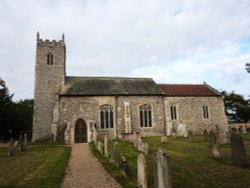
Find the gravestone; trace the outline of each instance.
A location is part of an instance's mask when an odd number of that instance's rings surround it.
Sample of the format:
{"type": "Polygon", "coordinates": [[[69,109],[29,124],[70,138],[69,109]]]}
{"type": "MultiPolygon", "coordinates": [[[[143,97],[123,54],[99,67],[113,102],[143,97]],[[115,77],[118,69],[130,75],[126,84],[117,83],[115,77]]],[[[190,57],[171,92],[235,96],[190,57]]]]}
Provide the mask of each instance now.
{"type": "Polygon", "coordinates": [[[149,150],[149,146],[148,143],[141,143],[141,152],[145,154],[146,155],[148,155],[149,150]]]}
{"type": "Polygon", "coordinates": [[[25,132],[24,136],[23,145],[23,150],[26,151],[27,149],[27,134],[25,132]]]}
{"type": "Polygon", "coordinates": [[[216,144],[212,146],[212,157],[217,158],[221,158],[221,155],[218,148],[218,144],[217,146],[216,144]]]}
{"type": "Polygon", "coordinates": [[[246,125],[242,125],[242,129],[240,130],[242,130],[242,134],[247,134],[247,132],[246,125]]]}
{"type": "Polygon", "coordinates": [[[122,168],[124,177],[127,178],[129,177],[129,172],[128,163],[125,157],[126,156],[122,156],[122,168]]]}
{"type": "Polygon", "coordinates": [[[216,144],[218,144],[219,146],[220,142],[220,130],[218,125],[216,125],[215,132],[214,130],[216,137],[216,144]]]}
{"type": "Polygon", "coordinates": [[[54,143],[55,137],[53,132],[51,135],[51,141],[50,139],[51,147],[54,147],[54,143]]]}
{"type": "Polygon", "coordinates": [[[177,130],[176,131],[177,137],[187,137],[187,133],[186,126],[184,123],[179,123],[177,126],[177,130]]]}
{"type": "Polygon", "coordinates": [[[154,155],[154,171],[155,187],[160,188],[171,188],[172,186],[170,170],[169,161],[169,157],[161,150],[163,149],[158,149],[156,153],[154,155]]]}
{"type": "Polygon", "coordinates": [[[21,134],[19,137],[19,151],[23,151],[23,138],[21,134]]]}
{"type": "Polygon", "coordinates": [[[14,142],[13,138],[11,138],[9,143],[8,156],[10,157],[14,155],[14,142]]]}
{"type": "Polygon", "coordinates": [[[161,139],[161,143],[167,143],[168,141],[167,136],[162,136],[161,139]]]}
{"type": "Polygon", "coordinates": [[[246,154],[242,137],[238,134],[232,133],[230,137],[231,148],[232,158],[232,163],[237,166],[246,168],[246,167],[250,166],[249,165],[247,161],[246,154]]]}
{"type": "Polygon", "coordinates": [[[216,146],[217,142],[216,135],[214,131],[210,130],[210,136],[209,134],[210,138],[209,141],[210,139],[210,143],[209,147],[212,148],[215,144],[216,146]]]}
{"type": "Polygon", "coordinates": [[[104,156],[108,157],[109,156],[108,147],[108,136],[106,135],[104,135],[104,156]]]}
{"type": "Polygon", "coordinates": [[[226,132],[220,132],[220,138],[219,136],[220,142],[220,144],[227,144],[228,143],[227,134],[226,132]]]}
{"type": "Polygon", "coordinates": [[[137,186],[140,188],[146,188],[148,187],[147,172],[146,161],[144,155],[141,153],[140,153],[137,160],[137,186]]]}
{"type": "Polygon", "coordinates": [[[193,134],[191,130],[189,130],[188,133],[188,141],[191,142],[192,142],[193,138],[193,134]]]}
{"type": "Polygon", "coordinates": [[[203,134],[203,140],[205,141],[209,141],[209,132],[208,134],[207,129],[204,129],[203,134]]]}

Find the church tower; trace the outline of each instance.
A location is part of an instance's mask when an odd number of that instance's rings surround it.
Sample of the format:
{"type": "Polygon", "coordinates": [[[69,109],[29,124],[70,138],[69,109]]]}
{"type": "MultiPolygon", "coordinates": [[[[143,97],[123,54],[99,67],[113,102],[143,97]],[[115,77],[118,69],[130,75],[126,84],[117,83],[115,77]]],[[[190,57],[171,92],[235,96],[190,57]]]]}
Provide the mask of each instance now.
{"type": "Polygon", "coordinates": [[[62,40],[57,41],[55,40],[43,40],[39,38],[39,33],[37,33],[36,50],[35,80],[34,106],[33,123],[33,136],[32,140],[34,141],[46,139],[50,137],[52,132],[52,124],[55,124],[55,109],[57,108],[58,96],[60,88],[64,84],[65,80],[65,67],[66,51],[66,47],[64,41],[64,35],[62,35],[62,40]]]}

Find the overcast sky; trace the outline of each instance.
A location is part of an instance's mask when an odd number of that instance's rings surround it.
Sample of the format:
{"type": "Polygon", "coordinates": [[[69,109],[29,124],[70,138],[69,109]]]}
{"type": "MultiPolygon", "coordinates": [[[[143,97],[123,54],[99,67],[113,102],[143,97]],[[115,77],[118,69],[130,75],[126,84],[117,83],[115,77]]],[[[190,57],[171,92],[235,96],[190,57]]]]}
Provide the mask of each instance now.
{"type": "Polygon", "coordinates": [[[205,82],[218,90],[234,91],[247,97],[250,93],[250,76],[245,69],[245,64],[250,61],[250,0],[244,0],[185,0],[82,0],[22,0],[0,0],[0,77],[5,81],[10,93],[14,93],[14,100],[33,98],[36,39],[36,34],[39,30],[41,39],[61,39],[64,32],[67,50],[66,69],[67,75],[74,76],[104,76],[139,77],[151,77],[158,83],[183,84],[200,84],[205,82]]]}

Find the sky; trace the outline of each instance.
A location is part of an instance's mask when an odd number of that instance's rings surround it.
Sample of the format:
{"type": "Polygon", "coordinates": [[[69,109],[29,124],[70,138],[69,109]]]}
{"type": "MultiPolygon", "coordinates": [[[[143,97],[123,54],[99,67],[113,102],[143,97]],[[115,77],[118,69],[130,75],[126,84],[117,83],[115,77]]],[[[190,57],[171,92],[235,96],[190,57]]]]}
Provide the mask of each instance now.
{"type": "Polygon", "coordinates": [[[36,42],[36,35],[38,31],[42,39],[61,40],[64,32],[67,51],[66,66],[66,75],[71,76],[152,77],[157,83],[176,84],[201,84],[205,82],[217,90],[233,91],[246,97],[250,96],[250,77],[245,68],[245,64],[250,62],[250,0],[176,0],[172,1],[167,0],[63,0],[0,0],[0,76],[5,82],[10,94],[14,94],[14,101],[33,98],[34,86],[36,42]]]}

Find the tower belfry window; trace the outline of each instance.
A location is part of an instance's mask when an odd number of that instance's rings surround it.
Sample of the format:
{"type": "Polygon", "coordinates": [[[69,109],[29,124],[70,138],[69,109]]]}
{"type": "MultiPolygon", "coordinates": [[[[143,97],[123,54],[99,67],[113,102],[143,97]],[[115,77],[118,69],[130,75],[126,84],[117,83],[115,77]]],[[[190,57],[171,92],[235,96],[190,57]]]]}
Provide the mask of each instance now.
{"type": "Polygon", "coordinates": [[[53,65],[53,54],[49,53],[47,55],[47,64],[49,65],[53,65]]]}

